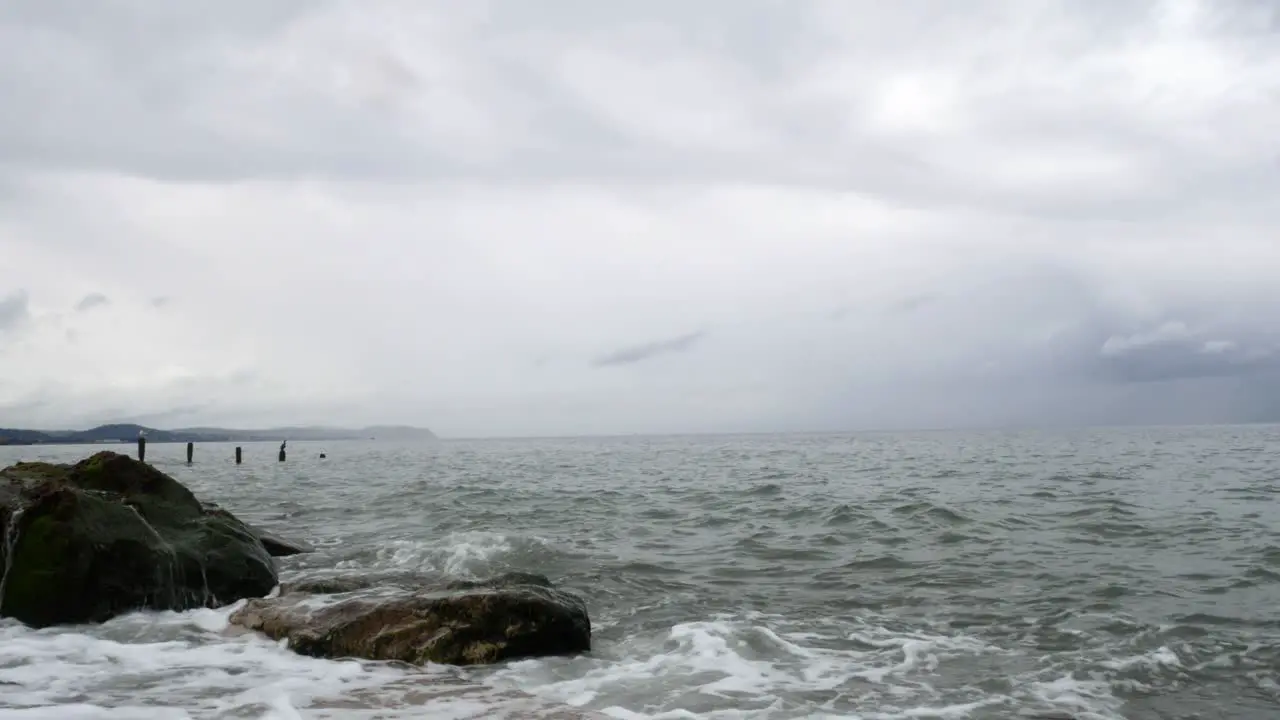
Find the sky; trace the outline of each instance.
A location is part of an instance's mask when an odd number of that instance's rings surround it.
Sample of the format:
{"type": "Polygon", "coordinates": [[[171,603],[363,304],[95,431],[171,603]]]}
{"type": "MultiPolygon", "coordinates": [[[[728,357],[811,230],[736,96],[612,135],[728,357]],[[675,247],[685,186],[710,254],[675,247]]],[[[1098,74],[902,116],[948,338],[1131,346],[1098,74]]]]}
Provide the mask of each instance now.
{"type": "Polygon", "coordinates": [[[413,423],[449,437],[1280,421],[1280,3],[1273,0],[968,0],[612,0],[187,0],[12,0],[0,6],[0,427],[72,428],[125,420],[153,426],[413,423]]]}

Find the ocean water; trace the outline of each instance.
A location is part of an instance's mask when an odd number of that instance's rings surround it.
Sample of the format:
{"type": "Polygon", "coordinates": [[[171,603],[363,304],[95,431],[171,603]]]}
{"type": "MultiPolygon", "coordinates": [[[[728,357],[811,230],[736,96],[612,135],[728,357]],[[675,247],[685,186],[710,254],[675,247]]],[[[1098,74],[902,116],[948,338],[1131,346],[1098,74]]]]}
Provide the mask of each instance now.
{"type": "MultiPolygon", "coordinates": [[[[249,521],[316,544],[318,553],[282,560],[282,576],[413,570],[478,578],[507,570],[538,571],[587,599],[594,624],[594,651],[586,656],[525,661],[485,668],[408,667],[299,657],[266,639],[227,628],[229,610],[132,614],[102,625],[34,631],[0,620],[0,717],[141,720],[192,718],[471,718],[492,717],[980,719],[1256,719],[1280,717],[1280,427],[1242,427],[1013,432],[456,441],[417,446],[373,443],[291,443],[288,463],[276,463],[274,445],[246,445],[245,465],[233,465],[231,445],[199,445],[194,466],[185,466],[181,445],[150,445],[149,461],[249,521]]],[[[0,465],[23,459],[75,460],[97,447],[0,448],[0,465]]]]}

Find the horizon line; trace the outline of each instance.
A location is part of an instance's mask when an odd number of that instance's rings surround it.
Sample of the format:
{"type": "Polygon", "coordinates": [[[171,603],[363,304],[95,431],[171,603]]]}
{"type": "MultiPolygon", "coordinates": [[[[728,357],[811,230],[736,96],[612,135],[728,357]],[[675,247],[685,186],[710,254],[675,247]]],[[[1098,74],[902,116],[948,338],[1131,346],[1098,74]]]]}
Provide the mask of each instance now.
{"type": "Polygon", "coordinates": [[[537,440],[606,439],[680,437],[720,437],[786,435],[848,435],[871,434],[1016,432],[1027,431],[1066,431],[1077,430],[1205,428],[1280,426],[1280,421],[1239,421],[1235,422],[1164,423],[1046,424],[933,427],[928,426],[843,429],[669,432],[645,432],[560,435],[498,435],[488,436],[472,435],[448,436],[436,435],[439,440],[537,440]]]}
{"type": "MultiPolygon", "coordinates": [[[[212,425],[163,428],[128,422],[108,422],[81,429],[5,428],[36,432],[83,432],[113,425],[130,425],[161,432],[179,432],[185,430],[223,430],[235,432],[248,432],[291,429],[360,430],[381,427],[405,428],[429,432],[438,440],[474,441],[604,439],[691,437],[719,437],[783,435],[796,436],[926,433],[975,433],[1041,431],[1069,431],[1123,429],[1142,429],[1260,427],[1280,425],[1280,421],[1136,423],[1102,423],[1098,424],[1062,423],[1036,423],[1020,425],[918,426],[868,428],[845,428],[778,430],[711,431],[647,431],[600,433],[561,434],[442,435],[425,426],[390,423],[353,426],[314,424],[296,424],[251,428],[212,425]]],[[[369,441],[352,438],[343,440],[323,440],[327,442],[369,441]]],[[[299,438],[296,442],[311,442],[299,438]]]]}

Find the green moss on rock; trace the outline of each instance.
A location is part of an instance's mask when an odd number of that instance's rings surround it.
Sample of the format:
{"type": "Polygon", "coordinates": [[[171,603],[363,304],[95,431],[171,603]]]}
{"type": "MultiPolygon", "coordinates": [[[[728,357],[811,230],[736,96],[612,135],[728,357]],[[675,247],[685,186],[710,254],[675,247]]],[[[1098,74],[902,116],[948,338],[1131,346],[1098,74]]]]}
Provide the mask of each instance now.
{"type": "Polygon", "coordinates": [[[276,569],[261,542],[244,524],[225,511],[209,514],[187,488],[154,468],[117,453],[102,452],[73,465],[21,463],[0,471],[0,517],[3,521],[3,575],[0,581],[0,616],[12,617],[34,627],[101,621],[137,609],[183,610],[198,607],[214,607],[269,593],[277,582],[276,569]]]}

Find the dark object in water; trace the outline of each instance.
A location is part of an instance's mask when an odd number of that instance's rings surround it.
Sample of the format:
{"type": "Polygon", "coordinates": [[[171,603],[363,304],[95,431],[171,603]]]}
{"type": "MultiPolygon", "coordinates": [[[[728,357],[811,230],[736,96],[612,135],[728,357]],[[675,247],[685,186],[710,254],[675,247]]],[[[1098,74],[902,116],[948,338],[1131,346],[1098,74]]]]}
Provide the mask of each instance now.
{"type": "Polygon", "coordinates": [[[322,459],[324,459],[328,456],[323,452],[319,454],[319,458],[322,459]]]}

